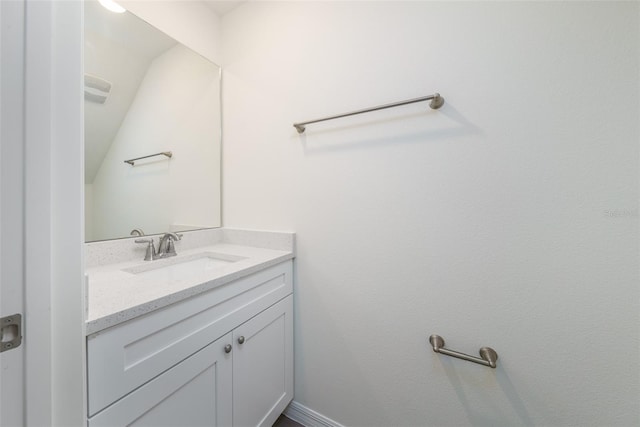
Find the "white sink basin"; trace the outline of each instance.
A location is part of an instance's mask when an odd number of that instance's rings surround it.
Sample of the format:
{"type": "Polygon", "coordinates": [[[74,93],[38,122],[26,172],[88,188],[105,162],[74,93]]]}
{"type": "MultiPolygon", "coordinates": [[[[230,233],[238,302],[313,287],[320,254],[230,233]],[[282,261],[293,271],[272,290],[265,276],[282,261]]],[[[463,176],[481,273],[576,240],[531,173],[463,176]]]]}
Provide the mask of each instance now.
{"type": "Polygon", "coordinates": [[[134,267],[121,270],[123,271],[147,279],[166,281],[179,280],[200,275],[229,265],[246,258],[232,255],[207,252],[181,257],[177,257],[151,261],[146,264],[134,267]]]}

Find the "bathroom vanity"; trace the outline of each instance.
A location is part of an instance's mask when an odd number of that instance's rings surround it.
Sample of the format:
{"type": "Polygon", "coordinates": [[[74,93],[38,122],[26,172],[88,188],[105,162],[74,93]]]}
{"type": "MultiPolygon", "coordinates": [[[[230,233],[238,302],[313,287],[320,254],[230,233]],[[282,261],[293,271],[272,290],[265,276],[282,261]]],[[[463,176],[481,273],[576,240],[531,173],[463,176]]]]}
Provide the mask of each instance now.
{"type": "Polygon", "coordinates": [[[88,426],[139,425],[180,425],[245,426],[272,425],[293,397],[293,280],[294,234],[215,229],[185,233],[182,241],[176,243],[177,256],[155,261],[143,261],[145,250],[130,239],[87,244],[87,350],[88,426]]]}

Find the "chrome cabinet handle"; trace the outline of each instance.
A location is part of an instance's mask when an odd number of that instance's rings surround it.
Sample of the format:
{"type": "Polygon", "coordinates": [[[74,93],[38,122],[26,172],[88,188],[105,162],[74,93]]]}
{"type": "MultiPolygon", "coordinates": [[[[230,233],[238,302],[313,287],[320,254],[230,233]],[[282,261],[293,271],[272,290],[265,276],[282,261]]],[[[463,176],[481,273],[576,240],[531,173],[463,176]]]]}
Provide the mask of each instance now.
{"type": "Polygon", "coordinates": [[[476,363],[493,368],[496,368],[498,354],[491,347],[483,347],[479,350],[480,358],[472,356],[452,350],[444,348],[445,342],[441,336],[433,334],[429,338],[429,342],[431,343],[434,352],[443,354],[468,361],[476,363]]]}
{"type": "Polygon", "coordinates": [[[238,343],[241,344],[243,344],[245,342],[245,338],[244,336],[240,336],[238,339],[238,343]]]}
{"type": "Polygon", "coordinates": [[[228,345],[225,345],[224,349],[225,353],[229,354],[232,350],[232,348],[231,344],[226,344],[228,345]]]}

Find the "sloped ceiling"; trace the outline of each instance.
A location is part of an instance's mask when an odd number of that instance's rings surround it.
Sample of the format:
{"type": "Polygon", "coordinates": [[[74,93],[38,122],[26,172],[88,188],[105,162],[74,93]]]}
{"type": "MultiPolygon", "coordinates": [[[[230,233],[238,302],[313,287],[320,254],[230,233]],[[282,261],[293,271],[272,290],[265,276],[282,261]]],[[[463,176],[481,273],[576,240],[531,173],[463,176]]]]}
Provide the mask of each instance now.
{"type": "MultiPolygon", "coordinates": [[[[113,84],[107,102],[100,104],[85,101],[85,184],[92,183],[113,140],[116,135],[151,61],[158,56],[174,46],[177,42],[129,12],[118,14],[110,12],[104,8],[95,0],[86,0],[85,5],[85,72],[101,78],[113,84]]],[[[247,0],[201,0],[205,4],[219,16],[223,16],[247,0]]]]}
{"type": "Polygon", "coordinates": [[[176,45],[177,42],[160,31],[128,12],[121,14],[112,13],[103,8],[97,1],[85,1],[85,73],[92,74],[110,82],[112,86],[108,99],[103,105],[85,101],[85,184],[92,183],[113,140],[116,135],[151,61],[156,57],[176,45]]]}

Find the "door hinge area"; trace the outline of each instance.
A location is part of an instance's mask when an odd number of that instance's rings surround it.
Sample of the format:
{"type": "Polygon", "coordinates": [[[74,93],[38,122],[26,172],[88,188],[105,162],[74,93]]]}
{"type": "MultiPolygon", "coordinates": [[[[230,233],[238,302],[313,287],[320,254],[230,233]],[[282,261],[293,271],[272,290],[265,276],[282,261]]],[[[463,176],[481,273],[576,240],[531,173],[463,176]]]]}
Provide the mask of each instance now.
{"type": "Polygon", "coordinates": [[[22,341],[22,331],[21,322],[22,318],[21,314],[15,314],[10,316],[0,318],[0,353],[6,351],[14,349],[20,346],[22,341]]]}

